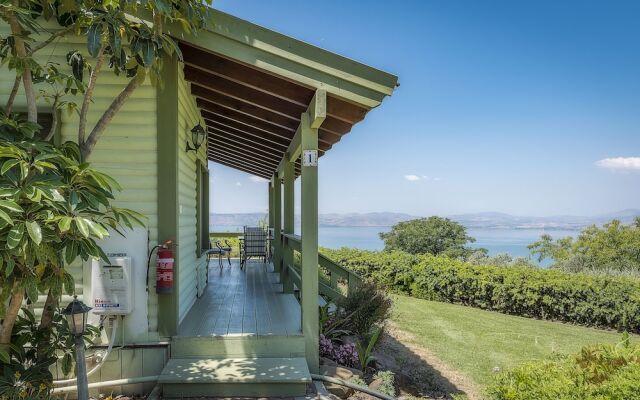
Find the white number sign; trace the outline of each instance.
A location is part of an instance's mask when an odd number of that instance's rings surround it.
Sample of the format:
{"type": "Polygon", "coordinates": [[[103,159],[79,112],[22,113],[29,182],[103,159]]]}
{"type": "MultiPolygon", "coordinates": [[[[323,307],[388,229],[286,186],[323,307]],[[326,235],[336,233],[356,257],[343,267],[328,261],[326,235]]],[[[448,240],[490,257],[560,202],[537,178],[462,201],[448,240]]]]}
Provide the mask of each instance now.
{"type": "Polygon", "coordinates": [[[318,154],[317,150],[304,150],[302,156],[302,164],[303,166],[307,166],[316,167],[318,164],[318,154]]]}

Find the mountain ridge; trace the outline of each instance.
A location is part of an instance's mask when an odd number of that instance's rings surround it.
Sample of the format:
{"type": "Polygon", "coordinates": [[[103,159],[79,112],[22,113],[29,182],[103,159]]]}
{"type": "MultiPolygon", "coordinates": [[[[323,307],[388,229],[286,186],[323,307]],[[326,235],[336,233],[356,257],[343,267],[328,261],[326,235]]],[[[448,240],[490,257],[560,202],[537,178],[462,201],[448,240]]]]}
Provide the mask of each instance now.
{"type": "MultiPolygon", "coordinates": [[[[561,215],[544,217],[530,216],[521,216],[498,212],[483,212],[448,215],[446,217],[458,222],[470,229],[548,229],[579,230],[592,224],[601,225],[615,218],[626,224],[633,222],[634,218],[640,215],[640,209],[626,209],[615,212],[591,216],[583,216],[561,215]]],[[[328,213],[319,215],[319,225],[326,227],[389,227],[399,222],[423,217],[404,213],[390,212],[373,212],[369,213],[328,213]]],[[[260,220],[266,219],[267,213],[211,213],[210,220],[217,226],[232,226],[257,225],[260,220]]],[[[296,223],[299,223],[300,216],[295,215],[296,223]]]]}

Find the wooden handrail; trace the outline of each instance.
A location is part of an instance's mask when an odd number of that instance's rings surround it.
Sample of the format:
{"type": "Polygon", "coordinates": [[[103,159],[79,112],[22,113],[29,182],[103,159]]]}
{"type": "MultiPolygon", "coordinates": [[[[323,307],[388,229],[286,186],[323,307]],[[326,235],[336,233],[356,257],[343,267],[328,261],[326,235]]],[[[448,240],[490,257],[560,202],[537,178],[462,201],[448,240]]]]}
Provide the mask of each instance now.
{"type": "MultiPolygon", "coordinates": [[[[329,284],[319,281],[319,292],[333,300],[346,297],[362,283],[362,278],[354,272],[347,269],[336,263],[324,255],[319,253],[318,256],[318,269],[322,268],[327,271],[329,278],[329,284]],[[346,282],[346,294],[340,286],[341,282],[346,282]]],[[[301,236],[293,234],[289,234],[281,233],[282,245],[287,248],[300,252],[302,247],[301,236]]],[[[301,277],[296,267],[292,265],[286,265],[287,270],[291,272],[291,277],[297,286],[301,288],[301,277]]]]}

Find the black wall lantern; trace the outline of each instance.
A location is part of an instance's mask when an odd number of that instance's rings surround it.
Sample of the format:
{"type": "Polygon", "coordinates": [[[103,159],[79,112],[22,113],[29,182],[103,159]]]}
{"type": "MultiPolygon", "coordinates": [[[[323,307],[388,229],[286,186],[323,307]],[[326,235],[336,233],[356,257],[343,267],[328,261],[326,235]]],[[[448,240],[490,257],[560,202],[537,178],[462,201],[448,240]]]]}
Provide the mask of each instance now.
{"type": "Polygon", "coordinates": [[[204,128],[199,124],[191,129],[191,139],[193,146],[193,148],[187,139],[186,152],[193,151],[197,152],[199,148],[200,148],[206,137],[206,132],[204,128]]]}

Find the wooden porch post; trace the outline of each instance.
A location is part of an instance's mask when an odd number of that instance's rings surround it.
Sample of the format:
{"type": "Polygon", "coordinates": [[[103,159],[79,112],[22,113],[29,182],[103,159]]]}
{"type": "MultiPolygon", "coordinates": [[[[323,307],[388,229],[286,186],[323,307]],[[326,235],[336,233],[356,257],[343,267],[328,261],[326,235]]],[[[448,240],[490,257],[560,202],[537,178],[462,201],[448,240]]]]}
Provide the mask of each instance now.
{"type": "Polygon", "coordinates": [[[273,228],[274,219],[273,216],[273,177],[268,183],[268,226],[269,228],[273,228]]]}
{"type": "MultiPolygon", "coordinates": [[[[289,156],[285,153],[285,161],[283,165],[284,181],[284,189],[283,193],[284,199],[284,233],[289,234],[294,234],[295,202],[294,182],[295,178],[294,163],[288,160],[289,156]]],[[[288,270],[288,266],[293,264],[293,249],[289,246],[284,247],[283,262],[283,272],[281,275],[283,279],[283,291],[286,293],[293,293],[293,283],[288,270]]]]}
{"type": "Polygon", "coordinates": [[[318,128],[312,128],[308,114],[304,112],[301,117],[301,154],[302,158],[301,189],[301,196],[302,272],[302,329],[305,339],[306,357],[309,368],[312,373],[317,373],[319,369],[319,324],[318,297],[319,293],[318,284],[318,174],[317,161],[318,139],[318,128]]]}
{"type": "Polygon", "coordinates": [[[274,247],[273,262],[275,271],[279,272],[281,267],[282,253],[281,228],[281,220],[282,222],[281,213],[282,206],[281,199],[281,182],[277,172],[276,172],[272,178],[273,206],[273,218],[274,240],[274,247]]]}

